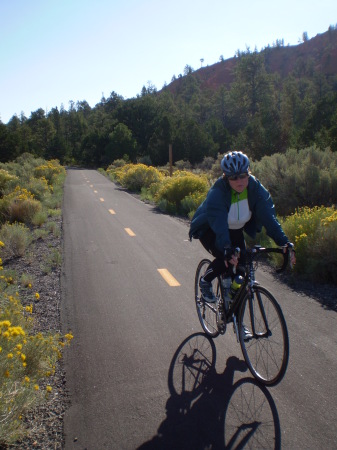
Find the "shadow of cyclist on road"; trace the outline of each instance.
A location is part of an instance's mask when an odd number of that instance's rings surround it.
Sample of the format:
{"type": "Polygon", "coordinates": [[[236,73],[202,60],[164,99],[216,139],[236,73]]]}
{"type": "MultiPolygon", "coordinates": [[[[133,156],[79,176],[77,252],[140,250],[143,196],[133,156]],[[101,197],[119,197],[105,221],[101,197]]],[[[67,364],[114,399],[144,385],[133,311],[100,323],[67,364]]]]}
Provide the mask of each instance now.
{"type": "Polygon", "coordinates": [[[247,448],[265,449],[280,449],[280,427],[277,411],[271,395],[265,387],[258,385],[253,378],[244,378],[233,384],[235,371],[243,372],[247,370],[247,365],[236,357],[228,358],[224,374],[217,374],[215,369],[216,351],[213,340],[203,333],[196,333],[185,339],[174,354],[169,370],[168,383],[171,395],[166,404],[166,418],[160,425],[156,436],[151,440],[141,445],[137,450],[164,449],[186,450],[217,449],[236,449],[247,448]]]}

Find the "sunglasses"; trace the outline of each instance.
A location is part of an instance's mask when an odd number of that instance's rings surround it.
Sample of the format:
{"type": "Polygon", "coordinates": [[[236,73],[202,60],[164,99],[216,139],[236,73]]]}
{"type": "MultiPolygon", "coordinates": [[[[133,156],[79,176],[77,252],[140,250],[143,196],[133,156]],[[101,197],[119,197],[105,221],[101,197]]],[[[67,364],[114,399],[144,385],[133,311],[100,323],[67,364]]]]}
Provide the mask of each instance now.
{"type": "Polygon", "coordinates": [[[241,173],[241,174],[230,176],[227,177],[229,181],[235,181],[239,179],[245,179],[250,175],[247,173],[241,173]]]}

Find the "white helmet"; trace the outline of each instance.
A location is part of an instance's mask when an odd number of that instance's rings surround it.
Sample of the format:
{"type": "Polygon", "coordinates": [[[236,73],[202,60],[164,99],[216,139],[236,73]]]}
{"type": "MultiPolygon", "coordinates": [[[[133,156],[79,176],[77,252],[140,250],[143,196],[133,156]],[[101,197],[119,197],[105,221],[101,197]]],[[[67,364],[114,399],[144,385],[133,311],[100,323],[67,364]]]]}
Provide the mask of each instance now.
{"type": "Polygon", "coordinates": [[[221,167],[223,171],[226,176],[230,176],[237,175],[243,173],[248,172],[249,167],[250,163],[249,158],[243,153],[239,151],[233,151],[225,154],[221,162],[221,167]]]}

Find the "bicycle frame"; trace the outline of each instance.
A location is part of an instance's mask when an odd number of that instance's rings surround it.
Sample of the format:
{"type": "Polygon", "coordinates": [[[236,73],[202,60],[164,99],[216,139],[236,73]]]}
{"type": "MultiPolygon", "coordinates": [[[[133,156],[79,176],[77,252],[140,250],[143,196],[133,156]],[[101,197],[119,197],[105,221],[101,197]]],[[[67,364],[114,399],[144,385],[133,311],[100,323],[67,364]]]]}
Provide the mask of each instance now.
{"type": "Polygon", "coordinates": [[[225,334],[228,323],[233,322],[234,331],[249,369],[256,379],[266,385],[275,385],[282,379],[286,371],[289,355],[289,341],[286,323],[281,308],[272,294],[255,280],[255,272],[257,268],[258,254],[274,252],[283,254],[285,260],[282,269],[287,265],[288,254],[281,248],[265,249],[258,246],[247,250],[245,273],[242,285],[229,302],[222,280],[225,274],[220,275],[213,284],[216,299],[215,303],[205,301],[200,290],[200,278],[209,266],[210,261],[206,259],[199,262],[195,279],[195,299],[199,320],[206,334],[214,338],[221,334],[225,334]]]}
{"type": "Polygon", "coordinates": [[[257,295],[258,304],[265,327],[266,331],[265,333],[256,333],[254,317],[255,319],[254,309],[255,297],[254,299],[255,287],[260,284],[255,279],[255,273],[256,269],[254,266],[254,261],[259,254],[275,252],[284,254],[284,259],[282,267],[277,271],[282,271],[286,267],[288,260],[288,253],[284,253],[280,248],[263,248],[259,246],[256,246],[252,249],[247,251],[246,273],[243,284],[234,298],[227,312],[224,307],[225,299],[224,301],[225,293],[221,281],[222,275],[220,278],[220,289],[221,295],[219,299],[219,303],[218,308],[222,307],[226,320],[226,324],[233,320],[234,328],[238,343],[239,341],[239,324],[237,322],[238,315],[243,302],[248,292],[249,296],[249,305],[251,321],[251,330],[254,338],[263,338],[270,335],[270,331],[263,304],[259,295],[257,295]]]}

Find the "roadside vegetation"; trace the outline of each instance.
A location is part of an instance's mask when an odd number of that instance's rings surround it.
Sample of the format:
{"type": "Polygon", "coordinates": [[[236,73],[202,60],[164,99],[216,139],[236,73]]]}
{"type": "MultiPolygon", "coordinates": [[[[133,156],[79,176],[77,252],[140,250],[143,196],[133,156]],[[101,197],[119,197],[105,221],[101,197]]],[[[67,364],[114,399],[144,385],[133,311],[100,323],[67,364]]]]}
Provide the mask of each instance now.
{"type": "MultiPolygon", "coordinates": [[[[328,150],[322,151],[314,146],[300,151],[292,149],[283,154],[268,155],[256,162],[252,161],[252,173],[259,178],[272,194],[279,220],[290,239],[296,244],[297,264],[293,273],[305,279],[337,283],[337,212],[335,208],[337,201],[337,154],[328,150]]],[[[171,177],[168,166],[157,168],[143,164],[131,164],[122,159],[117,160],[105,170],[100,169],[101,172],[130,191],[140,194],[142,199],[153,203],[163,212],[188,218],[192,217],[197,208],[201,204],[213,182],[221,175],[220,162],[221,154],[216,159],[208,158],[194,169],[188,161],[180,161],[176,163],[171,177]]],[[[273,242],[262,232],[255,243],[271,246],[273,242]]]]}
{"type": "MultiPolygon", "coordinates": [[[[0,164],[0,446],[13,445],[21,439],[27,430],[23,425],[23,417],[36,406],[47,400],[54,386],[47,380],[52,378],[57,362],[62,355],[62,348],[73,339],[71,332],[63,336],[56,332],[40,332],[34,324],[34,309],[40,298],[40,293],[34,290],[34,277],[29,272],[19,275],[13,270],[7,269],[7,262],[17,258],[28,257],[36,242],[51,233],[59,233],[54,219],[60,216],[65,170],[57,160],[47,161],[29,154],[24,154],[13,161],[0,164]],[[23,302],[21,296],[23,290],[27,293],[23,302]]],[[[283,154],[273,154],[251,164],[253,174],[260,178],[273,195],[280,220],[288,236],[296,244],[297,262],[294,273],[304,279],[337,284],[337,212],[335,206],[337,202],[337,155],[328,149],[323,151],[313,146],[302,150],[289,150],[283,154]]],[[[101,173],[132,192],[137,193],[145,201],[153,203],[162,212],[190,219],[207,194],[212,184],[221,175],[219,154],[216,158],[206,157],[201,163],[193,165],[187,160],[177,161],[171,169],[168,165],[153,167],[146,158],[136,164],[130,163],[128,156],[116,160],[105,169],[98,169],[101,173]]],[[[48,273],[61,266],[62,256],[56,249],[51,249],[40,263],[41,272],[48,273]]],[[[255,243],[268,246],[273,245],[263,231],[255,243]]]]}
{"type": "MultiPolygon", "coordinates": [[[[73,336],[69,333],[64,336],[53,332],[39,332],[34,319],[35,304],[40,301],[40,294],[34,290],[34,277],[29,272],[19,275],[16,271],[7,269],[7,263],[14,259],[28,257],[37,240],[45,238],[46,234],[53,232],[53,227],[48,227],[57,215],[61,215],[61,205],[65,170],[56,160],[46,161],[41,158],[35,158],[29,154],[24,154],[15,160],[6,164],[0,164],[0,448],[5,448],[23,438],[27,431],[24,425],[24,416],[31,409],[47,400],[53,389],[52,380],[56,364],[62,355],[62,348],[69,343],[73,336]],[[20,293],[24,292],[25,302],[20,293]]],[[[61,265],[61,254],[55,255],[51,249],[50,255],[45,255],[45,260],[40,262],[45,271],[51,271],[55,265],[61,265]]]]}

